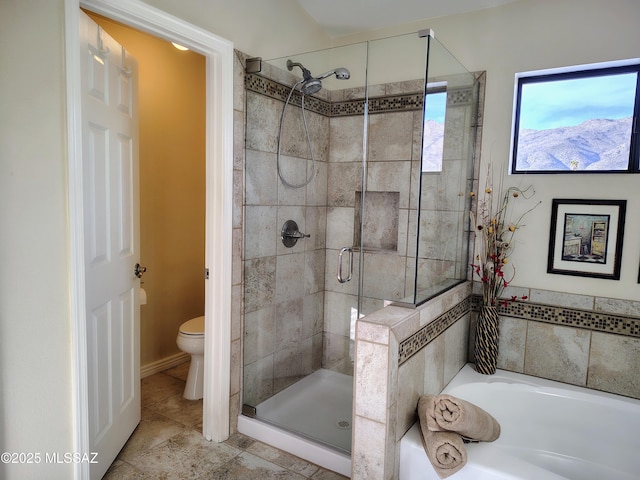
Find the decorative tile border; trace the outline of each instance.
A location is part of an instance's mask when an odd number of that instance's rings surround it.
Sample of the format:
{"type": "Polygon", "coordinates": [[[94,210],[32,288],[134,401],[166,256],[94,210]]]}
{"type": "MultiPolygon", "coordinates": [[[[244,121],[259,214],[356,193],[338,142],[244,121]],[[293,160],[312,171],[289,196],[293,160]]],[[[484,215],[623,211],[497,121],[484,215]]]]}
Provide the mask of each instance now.
{"type": "Polygon", "coordinates": [[[417,94],[410,94],[389,96],[372,98],[369,99],[369,113],[383,113],[403,111],[409,111],[422,110],[423,106],[423,93],[417,94]]]}
{"type": "MultiPolygon", "coordinates": [[[[529,302],[509,302],[506,306],[502,305],[498,307],[499,314],[505,316],[584,329],[613,334],[617,334],[631,337],[640,338],[640,318],[626,316],[581,309],[553,306],[529,302]]],[[[472,309],[477,310],[480,305],[480,296],[475,296],[472,309]]]]}
{"type": "MultiPolygon", "coordinates": [[[[271,98],[285,102],[291,90],[291,87],[259,75],[255,74],[247,74],[245,78],[246,90],[264,95],[271,98]]],[[[331,103],[313,96],[305,96],[305,109],[326,116],[331,116],[331,103]]],[[[300,107],[301,103],[302,95],[296,90],[291,97],[290,104],[300,107]]]]}
{"type": "MultiPolygon", "coordinates": [[[[554,306],[529,302],[519,302],[515,301],[498,307],[499,314],[503,316],[554,324],[631,337],[640,338],[640,318],[565,307],[554,306]]],[[[399,365],[401,365],[425,347],[459,319],[471,311],[478,311],[481,304],[481,298],[478,294],[469,297],[416,332],[399,344],[399,365]]]]}
{"type": "Polygon", "coordinates": [[[355,99],[357,100],[339,101],[333,102],[331,105],[331,117],[351,116],[355,116],[364,115],[365,108],[364,99],[355,99]]]}
{"type": "Polygon", "coordinates": [[[467,298],[426,325],[399,344],[399,366],[408,360],[435,339],[458,320],[471,311],[471,296],[467,298]]]}
{"type": "Polygon", "coordinates": [[[448,105],[457,106],[471,104],[473,101],[473,88],[461,88],[459,89],[449,89],[448,92],[447,99],[448,105]]]}
{"type": "MultiPolygon", "coordinates": [[[[423,96],[422,92],[369,98],[369,114],[423,110],[423,96]]],[[[313,112],[330,117],[350,116],[363,115],[365,108],[364,99],[331,102],[312,96],[305,96],[305,108],[313,112]]],[[[291,87],[267,78],[257,74],[247,74],[245,78],[247,90],[257,93],[285,102],[290,92],[291,87]]],[[[448,105],[453,106],[459,106],[471,103],[473,96],[473,88],[464,88],[462,89],[450,89],[447,97],[448,105]]],[[[291,97],[290,103],[300,107],[302,95],[296,90],[291,97]]]]}

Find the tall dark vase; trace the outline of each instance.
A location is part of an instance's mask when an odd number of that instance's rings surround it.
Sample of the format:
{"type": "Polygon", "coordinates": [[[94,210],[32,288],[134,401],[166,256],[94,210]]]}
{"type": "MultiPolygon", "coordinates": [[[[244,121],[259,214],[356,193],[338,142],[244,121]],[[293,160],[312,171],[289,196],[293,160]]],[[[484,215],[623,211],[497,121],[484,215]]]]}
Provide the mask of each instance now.
{"type": "Polygon", "coordinates": [[[499,337],[498,328],[499,320],[497,308],[493,306],[484,306],[483,304],[480,308],[476,324],[476,332],[474,348],[476,370],[480,373],[490,375],[496,373],[498,350],[498,341],[499,337]]]}

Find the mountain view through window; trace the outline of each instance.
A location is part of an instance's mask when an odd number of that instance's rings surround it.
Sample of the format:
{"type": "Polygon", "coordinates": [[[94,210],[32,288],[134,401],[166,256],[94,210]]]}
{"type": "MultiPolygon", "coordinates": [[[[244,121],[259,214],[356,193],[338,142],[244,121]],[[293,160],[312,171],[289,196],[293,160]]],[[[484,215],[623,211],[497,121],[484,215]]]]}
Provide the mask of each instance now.
{"type": "Polygon", "coordinates": [[[597,73],[562,76],[549,75],[533,79],[521,78],[518,97],[516,137],[514,141],[514,155],[513,172],[538,171],[627,171],[630,167],[630,148],[632,137],[632,122],[636,97],[637,71],[619,73],[597,73]]]}
{"type": "Polygon", "coordinates": [[[446,91],[441,92],[428,92],[425,101],[425,109],[423,130],[422,172],[441,172],[442,168],[444,148],[444,133],[446,109],[447,95],[446,91]]]}

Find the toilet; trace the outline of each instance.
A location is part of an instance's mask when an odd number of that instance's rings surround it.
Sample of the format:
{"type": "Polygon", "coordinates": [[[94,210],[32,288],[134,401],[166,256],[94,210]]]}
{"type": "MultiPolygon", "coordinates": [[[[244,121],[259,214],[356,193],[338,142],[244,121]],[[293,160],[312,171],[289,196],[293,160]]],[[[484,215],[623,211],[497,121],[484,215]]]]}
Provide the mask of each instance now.
{"type": "Polygon", "coordinates": [[[189,400],[197,400],[203,398],[203,388],[204,350],[204,316],[189,319],[180,326],[176,341],[177,345],[181,351],[191,354],[191,361],[183,397],[189,400]]]}

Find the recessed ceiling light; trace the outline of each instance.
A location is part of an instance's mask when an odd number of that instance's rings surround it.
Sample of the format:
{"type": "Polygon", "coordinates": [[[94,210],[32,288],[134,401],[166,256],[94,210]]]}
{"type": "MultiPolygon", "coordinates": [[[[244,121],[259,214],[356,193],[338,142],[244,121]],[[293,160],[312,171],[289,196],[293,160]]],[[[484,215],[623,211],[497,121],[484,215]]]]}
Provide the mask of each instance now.
{"type": "Polygon", "coordinates": [[[183,51],[187,51],[189,50],[188,48],[178,44],[174,42],[171,42],[174,47],[179,50],[183,51]]]}

